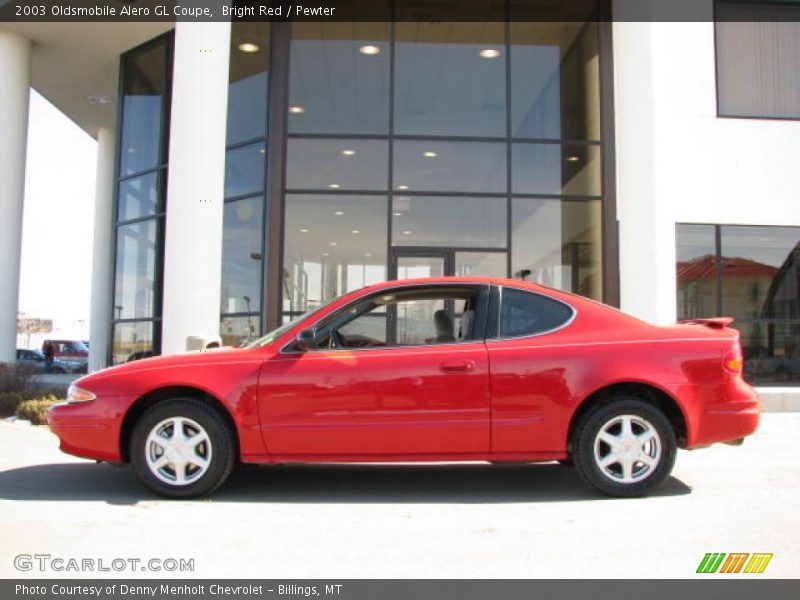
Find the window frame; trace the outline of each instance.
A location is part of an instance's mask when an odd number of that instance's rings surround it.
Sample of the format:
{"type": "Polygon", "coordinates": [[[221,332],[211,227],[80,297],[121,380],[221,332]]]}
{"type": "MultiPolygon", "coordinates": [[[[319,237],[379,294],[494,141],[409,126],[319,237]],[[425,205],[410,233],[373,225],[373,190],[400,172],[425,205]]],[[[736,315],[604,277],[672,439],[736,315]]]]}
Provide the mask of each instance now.
{"type": "Polygon", "coordinates": [[[112,205],[110,278],[111,282],[108,303],[112,307],[107,336],[108,343],[105,359],[106,365],[115,366],[114,358],[117,326],[128,324],[149,324],[152,333],[151,350],[154,356],[161,355],[162,306],[166,220],[167,187],[172,100],[175,30],[171,29],[121,54],[118,64],[117,98],[123,98],[127,62],[139,53],[160,44],[165,46],[164,92],[161,107],[161,124],[159,146],[159,160],[156,166],[135,173],[123,174],[121,170],[122,144],[122,126],[124,118],[124,101],[117,102],[116,115],[117,134],[115,139],[113,192],[111,198],[112,205]],[[116,314],[116,289],[119,231],[121,227],[151,220],[155,225],[154,303],[152,316],[144,317],[120,318],[116,314]],[[123,182],[155,173],[157,188],[158,202],[155,213],[128,220],[120,220],[119,207],[120,188],[123,182]]]}
{"type": "Polygon", "coordinates": [[[315,333],[320,328],[335,320],[337,316],[362,303],[370,300],[371,298],[389,293],[399,293],[429,288],[458,289],[473,288],[476,292],[477,309],[472,339],[459,341],[428,344],[399,344],[368,347],[346,348],[320,348],[309,351],[303,351],[295,348],[296,334],[281,347],[279,354],[297,355],[312,352],[368,351],[422,348],[430,348],[480,343],[485,342],[487,338],[491,290],[489,284],[464,282],[466,283],[438,283],[420,284],[383,288],[366,295],[354,299],[328,313],[312,324],[300,328],[297,332],[307,329],[313,329],[315,333]]]}
{"type": "Polygon", "coordinates": [[[487,331],[487,341],[506,341],[539,337],[551,334],[566,328],[572,324],[578,315],[577,309],[572,305],[562,300],[540,292],[519,286],[507,285],[493,285],[490,300],[490,304],[489,308],[490,314],[487,331]],[[511,336],[504,336],[500,334],[501,313],[503,304],[503,290],[510,289],[545,298],[548,300],[561,304],[569,309],[571,313],[570,317],[557,327],[551,328],[540,332],[511,336]]]}

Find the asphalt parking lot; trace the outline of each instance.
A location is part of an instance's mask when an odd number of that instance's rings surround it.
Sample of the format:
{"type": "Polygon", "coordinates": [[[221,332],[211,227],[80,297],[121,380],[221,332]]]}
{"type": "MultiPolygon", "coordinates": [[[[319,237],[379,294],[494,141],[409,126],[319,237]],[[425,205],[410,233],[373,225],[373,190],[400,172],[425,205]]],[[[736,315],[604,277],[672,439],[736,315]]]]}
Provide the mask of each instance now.
{"type": "MultiPolygon", "coordinates": [[[[382,466],[353,465],[241,467],[223,489],[207,501],[170,501],[156,498],[140,486],[129,469],[71,458],[58,452],[56,439],[45,429],[0,423],[0,577],[37,576],[14,569],[14,555],[43,553],[65,558],[195,559],[195,577],[325,578],[578,577],[692,577],[705,552],[769,552],[775,555],[763,575],[733,575],[729,577],[798,577],[800,538],[800,413],[765,414],[759,431],[741,447],[718,446],[695,452],[680,451],[673,476],[653,497],[623,500],[600,497],[582,483],[572,469],[553,464],[493,467],[488,465],[382,466]]],[[[127,571],[103,575],[157,577],[170,574],[127,571]]],[[[46,572],[44,577],[86,576],[80,573],[46,572]]]]}

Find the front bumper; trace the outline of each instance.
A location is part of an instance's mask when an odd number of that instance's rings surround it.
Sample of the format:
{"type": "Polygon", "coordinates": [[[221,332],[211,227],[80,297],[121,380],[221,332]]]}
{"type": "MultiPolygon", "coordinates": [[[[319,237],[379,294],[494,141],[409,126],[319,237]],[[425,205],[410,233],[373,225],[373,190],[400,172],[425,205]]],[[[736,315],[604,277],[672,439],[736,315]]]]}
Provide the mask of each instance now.
{"type": "Polygon", "coordinates": [[[50,430],[60,439],[60,448],[63,452],[83,458],[113,462],[121,462],[120,433],[124,415],[133,398],[120,397],[98,399],[83,403],[62,403],[54,405],[50,410],[48,419],[50,430]]]}

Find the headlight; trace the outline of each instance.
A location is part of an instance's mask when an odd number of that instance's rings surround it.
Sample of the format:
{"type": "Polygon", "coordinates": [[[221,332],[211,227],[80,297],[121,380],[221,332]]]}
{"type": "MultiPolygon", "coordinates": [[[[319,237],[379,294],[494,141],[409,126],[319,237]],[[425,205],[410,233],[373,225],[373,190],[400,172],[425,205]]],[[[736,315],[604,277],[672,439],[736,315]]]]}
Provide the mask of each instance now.
{"type": "Polygon", "coordinates": [[[79,403],[92,401],[96,399],[96,395],[84,389],[78,387],[73,384],[69,386],[66,400],[70,403],[79,403]]]}

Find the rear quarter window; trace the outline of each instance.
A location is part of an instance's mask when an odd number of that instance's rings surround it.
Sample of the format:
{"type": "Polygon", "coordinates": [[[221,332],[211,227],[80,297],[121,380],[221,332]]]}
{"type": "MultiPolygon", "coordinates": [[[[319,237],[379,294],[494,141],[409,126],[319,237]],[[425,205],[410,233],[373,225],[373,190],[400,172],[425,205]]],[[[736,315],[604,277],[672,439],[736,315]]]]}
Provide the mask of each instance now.
{"type": "Polygon", "coordinates": [[[503,288],[501,302],[499,330],[499,337],[515,337],[539,334],[559,328],[565,325],[573,317],[573,309],[565,304],[542,295],[511,288],[503,288]]]}

